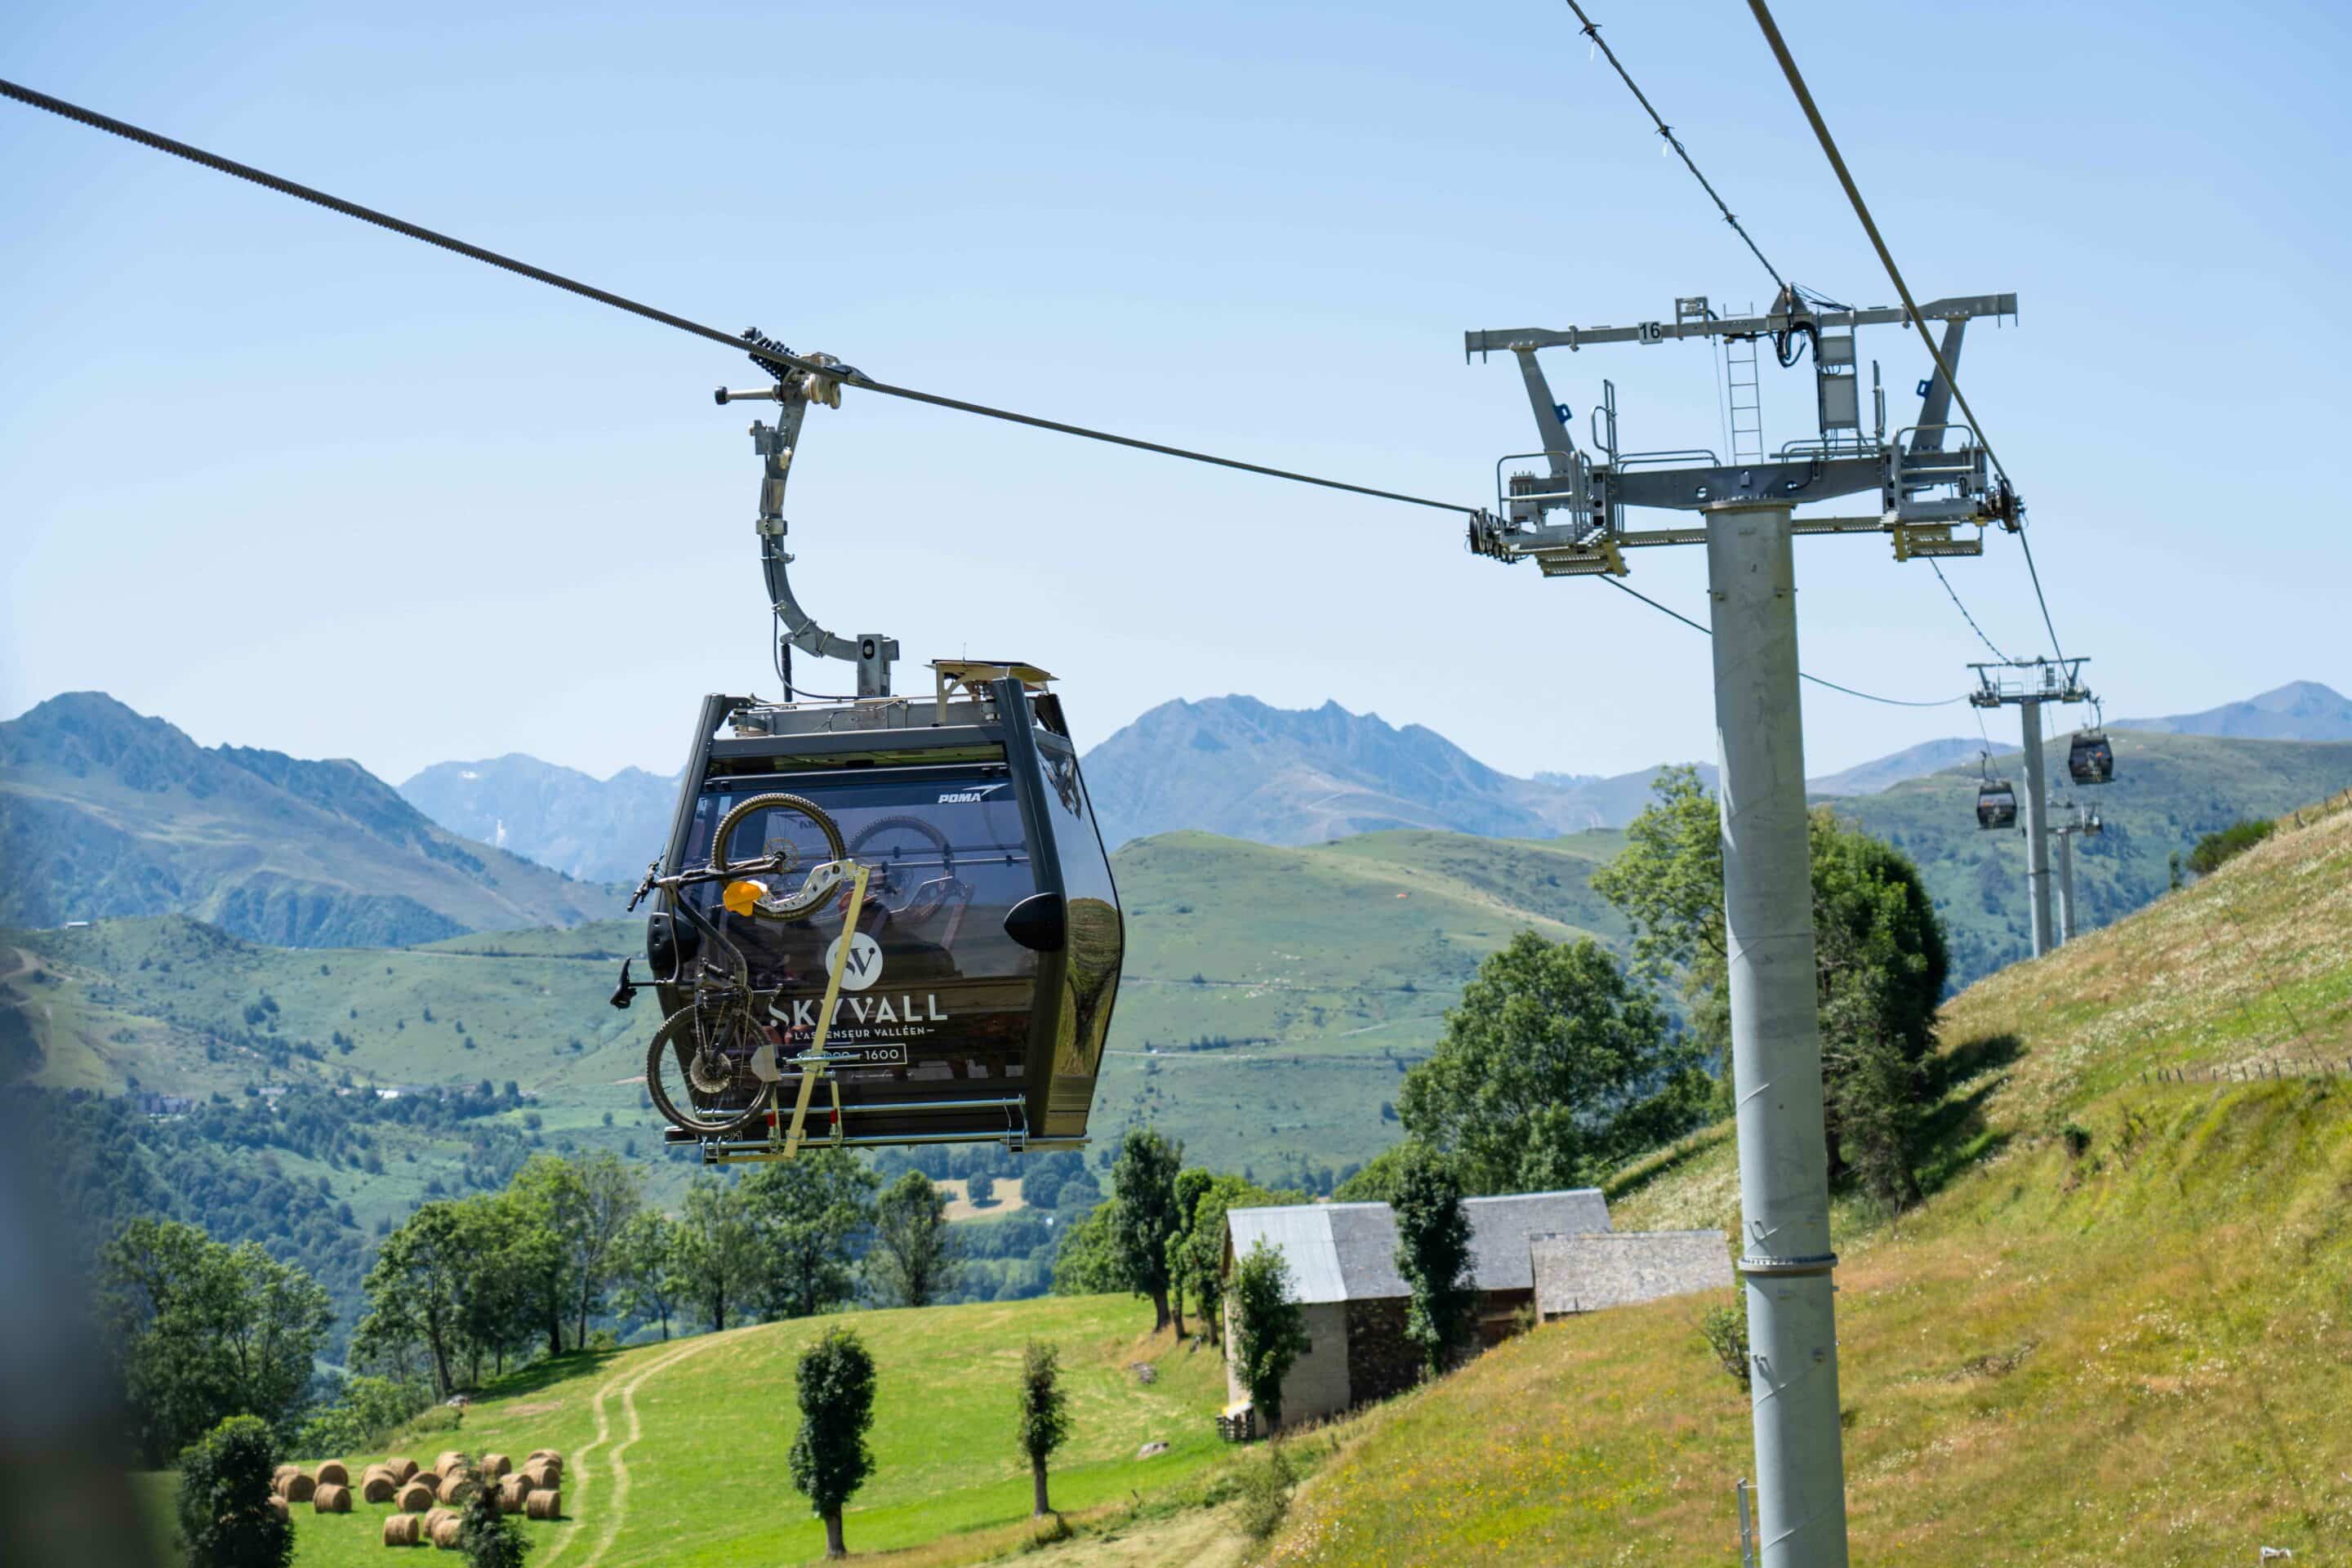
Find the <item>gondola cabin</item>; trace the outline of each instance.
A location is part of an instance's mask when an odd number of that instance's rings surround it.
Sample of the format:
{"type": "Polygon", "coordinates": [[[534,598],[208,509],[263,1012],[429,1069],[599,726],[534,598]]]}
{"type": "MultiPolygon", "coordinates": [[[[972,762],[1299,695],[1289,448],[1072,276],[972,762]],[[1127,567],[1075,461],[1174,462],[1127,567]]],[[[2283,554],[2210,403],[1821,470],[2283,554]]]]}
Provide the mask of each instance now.
{"type": "Polygon", "coordinates": [[[2005,779],[1981,784],[1977,799],[1976,813],[1980,829],[2004,829],[2014,826],[2017,815],[2016,796],[2011,786],[2005,779]]]}
{"type": "Polygon", "coordinates": [[[2102,731],[2077,731],[2073,737],[2068,754],[2068,767],[2071,777],[2077,784],[2101,784],[2112,782],[2115,772],[2114,753],[2108,738],[2102,731]]]}
{"type": "MultiPolygon", "coordinates": [[[[831,1078],[805,1114],[806,1142],[859,1146],[966,1141],[1067,1148],[1084,1140],[1120,973],[1124,920],[1060,702],[1032,667],[961,663],[938,665],[934,696],[784,704],[712,695],[698,717],[662,870],[667,875],[711,864],[714,830],[743,804],[781,794],[816,808],[757,808],[730,825],[729,857],[782,856],[789,885],[828,860],[866,868],[866,883],[855,931],[845,930],[850,894],[841,889],[800,919],[766,918],[722,880],[668,890],[648,923],[647,955],[665,1016],[696,1005],[708,928],[740,952],[778,1061],[808,1047],[840,956],[838,986],[824,1045],[831,1078]],[[700,921],[684,918],[678,900],[693,899],[700,921]]],[[[671,1141],[703,1142],[706,1161],[759,1157],[773,1129],[765,1112],[720,1138],[673,1128],[671,1141]]],[[[736,1064],[697,1089],[708,1110],[738,1111],[771,1089],[736,1064]]],[[[789,1110],[799,1074],[787,1067],[777,1097],[789,1110]]]]}

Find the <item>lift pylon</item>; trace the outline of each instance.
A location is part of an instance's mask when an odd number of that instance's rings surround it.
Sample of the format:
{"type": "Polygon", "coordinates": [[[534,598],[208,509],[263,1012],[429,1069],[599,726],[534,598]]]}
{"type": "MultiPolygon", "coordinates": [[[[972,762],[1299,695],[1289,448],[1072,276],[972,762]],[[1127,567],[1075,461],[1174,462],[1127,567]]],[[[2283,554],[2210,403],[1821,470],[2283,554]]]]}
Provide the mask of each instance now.
{"type": "Polygon", "coordinates": [[[1979,710],[2015,705],[2021,711],[2024,774],[2030,922],[2032,956],[2042,957],[2058,944],[2053,908],[2049,841],[2050,828],[2043,752],[2042,710],[2045,703],[2072,704],[2095,700],[2079,676],[2088,658],[2037,659],[1971,663],[1979,683],[1968,700],[1979,710]]]}
{"type": "MultiPolygon", "coordinates": [[[[1866,432],[1854,329],[1911,321],[1907,310],[1832,306],[1790,286],[1763,316],[1721,317],[1704,296],[1677,299],[1674,320],[1617,327],[1470,331],[1465,355],[1508,351],[1517,362],[1535,416],[1540,449],[1498,461],[1496,512],[1472,520],[1469,548],[1507,563],[1534,558],[1545,576],[1626,575],[1626,549],[1704,544],[1708,557],[1733,1064],[1741,1180],[1744,1284],[1749,1317],[1760,1562],[1764,1568],[1845,1568],[1847,1553],[1823,1100],[1802,751],[1792,540],[1802,533],[1879,533],[1891,536],[1896,559],[1980,554],[1985,526],[2021,527],[2022,507],[1971,430],[1950,423],[1945,369],[1920,384],[1919,422],[1890,436],[1874,362],[1866,432]],[[1685,341],[1727,343],[1748,353],[1769,339],[1782,368],[1811,354],[1819,433],[1763,454],[1759,422],[1735,417],[1732,452],[1623,450],[1614,384],[1604,380],[1578,446],[1568,405],[1556,398],[1537,356],[1540,349],[1685,341]],[[1796,516],[1799,507],[1863,494],[1876,503],[1857,516],[1796,516]],[[1635,507],[1696,514],[1681,526],[1630,529],[1624,514],[1635,507]]],[[[2015,315],[2015,296],[2000,293],[1937,300],[1919,313],[1945,322],[1944,366],[1955,365],[1968,321],[2015,315]]]]}

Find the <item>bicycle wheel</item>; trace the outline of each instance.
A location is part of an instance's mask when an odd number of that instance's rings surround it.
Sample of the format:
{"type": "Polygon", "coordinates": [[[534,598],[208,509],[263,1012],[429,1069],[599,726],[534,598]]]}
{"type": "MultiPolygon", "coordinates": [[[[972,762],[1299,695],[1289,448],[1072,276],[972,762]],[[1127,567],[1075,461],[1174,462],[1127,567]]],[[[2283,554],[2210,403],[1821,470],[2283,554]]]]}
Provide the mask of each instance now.
{"type": "Polygon", "coordinates": [[[646,1056],[646,1086],[656,1110],[671,1123],[699,1135],[722,1135],[739,1129],[759,1111],[764,1087],[751,1070],[751,1057],[766,1040],[764,1035],[744,1013],[731,1009],[707,1011],[689,1005],[670,1016],[655,1034],[646,1056]]]}
{"type": "MultiPolygon", "coordinates": [[[[810,801],[790,794],[773,793],[748,798],[726,814],[712,838],[711,868],[722,874],[730,869],[730,845],[737,829],[753,816],[766,811],[782,811],[803,816],[814,825],[824,837],[830,861],[838,862],[848,857],[839,828],[828,814],[810,801]]],[[[793,899],[772,898],[754,907],[758,916],[775,920],[797,920],[814,911],[834,892],[833,887],[814,888],[804,883],[803,892],[793,899]]]]}
{"type": "Polygon", "coordinates": [[[871,822],[850,840],[847,854],[871,867],[879,863],[886,877],[895,876],[897,852],[888,857],[872,849],[875,841],[889,831],[910,832],[935,851],[940,860],[940,876],[918,884],[904,904],[891,906],[890,912],[917,924],[937,913],[946,901],[947,889],[954,880],[954,849],[948,837],[932,823],[914,816],[892,816],[871,822]]]}

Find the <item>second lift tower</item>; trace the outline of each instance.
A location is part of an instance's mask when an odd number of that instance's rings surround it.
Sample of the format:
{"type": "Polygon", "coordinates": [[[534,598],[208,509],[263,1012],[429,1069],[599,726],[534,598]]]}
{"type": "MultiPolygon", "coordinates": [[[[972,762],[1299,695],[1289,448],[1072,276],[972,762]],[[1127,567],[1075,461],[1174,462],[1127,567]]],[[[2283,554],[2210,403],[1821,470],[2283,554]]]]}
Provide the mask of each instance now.
{"type": "MultiPolygon", "coordinates": [[[[1891,537],[1895,558],[1979,555],[1986,526],[2021,527],[2022,509],[1973,431],[1950,420],[1952,389],[1941,370],[1921,383],[1918,421],[1890,435],[1874,364],[1867,426],[1854,329],[1914,321],[1906,308],[1850,309],[1787,288],[1764,316],[1721,317],[1704,297],[1677,300],[1674,318],[1625,326],[1471,331],[1466,352],[1512,353],[1523,376],[1541,442],[1538,450],[1498,461],[1497,514],[1473,520],[1471,550],[1507,563],[1533,558],[1546,576],[1627,574],[1624,552],[1641,546],[1704,545],[1708,564],[1727,967],[1742,1212],[1741,1274],[1749,1314],[1759,1541],[1762,1568],[1843,1568],[1848,1563],[1826,1157],[1791,540],[1801,533],[1876,533],[1891,537]],[[1537,359],[1538,350],[1684,342],[1726,350],[1733,389],[1727,452],[1621,450],[1615,388],[1605,381],[1581,447],[1537,359]],[[1769,342],[1782,368],[1813,359],[1817,433],[1766,451],[1755,378],[1759,345],[1769,342]],[[1684,513],[1675,526],[1629,529],[1625,513],[1635,507],[1684,513]],[[1797,507],[1849,497],[1864,500],[1853,515],[1795,517],[1797,507]]],[[[1940,299],[1918,309],[1921,320],[1942,323],[1941,362],[1956,367],[1969,321],[2015,315],[2013,294],[1940,299]]]]}
{"type": "Polygon", "coordinates": [[[2044,705],[2084,703],[2094,700],[2078,674],[2087,658],[2038,659],[1971,664],[1979,678],[1979,689],[1969,694],[1970,704],[1983,710],[2012,705],[2021,709],[2028,867],[2027,874],[2032,955],[2040,958],[2057,945],[2051,893],[2048,808],[2042,714],[2044,705]]]}

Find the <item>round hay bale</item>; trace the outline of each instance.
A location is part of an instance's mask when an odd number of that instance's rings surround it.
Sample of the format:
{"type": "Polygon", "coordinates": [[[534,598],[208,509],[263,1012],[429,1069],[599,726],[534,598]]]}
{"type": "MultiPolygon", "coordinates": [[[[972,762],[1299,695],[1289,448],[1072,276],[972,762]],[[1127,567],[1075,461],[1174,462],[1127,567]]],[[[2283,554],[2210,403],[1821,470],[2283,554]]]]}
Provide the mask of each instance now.
{"type": "Polygon", "coordinates": [[[478,1467],[480,1472],[486,1478],[497,1479],[505,1477],[512,1471],[513,1467],[508,1456],[500,1453],[487,1453],[481,1457],[478,1467]]]}
{"type": "Polygon", "coordinates": [[[533,1491],[557,1489],[560,1486],[562,1476],[560,1466],[547,1460],[533,1460],[524,1467],[522,1474],[533,1491]]]}
{"type": "Polygon", "coordinates": [[[346,1467],[340,1461],[329,1460],[321,1463],[315,1471],[314,1479],[320,1486],[328,1485],[349,1486],[350,1475],[346,1467]]]}
{"type": "Polygon", "coordinates": [[[368,1471],[362,1480],[361,1494],[363,1500],[372,1504],[381,1504],[394,1501],[400,1489],[388,1472],[378,1468],[368,1471]]]}
{"type": "Polygon", "coordinates": [[[281,1463],[274,1468],[272,1475],[272,1489],[274,1490],[282,1484],[287,1477],[299,1471],[299,1466],[281,1463]]]}
{"type": "Polygon", "coordinates": [[[462,1516],[457,1510],[437,1506],[421,1516],[421,1530],[429,1536],[431,1531],[444,1522],[460,1520],[462,1516]]]}
{"type": "Polygon", "coordinates": [[[436,1458],[433,1468],[436,1472],[446,1475],[454,1469],[470,1468],[470,1461],[466,1455],[458,1451],[444,1451],[436,1458]]]}
{"type": "Polygon", "coordinates": [[[421,1514],[434,1504],[435,1497],[433,1490],[419,1479],[404,1485],[396,1494],[396,1505],[403,1513],[421,1514]]]}
{"type": "Polygon", "coordinates": [[[532,1491],[526,1500],[526,1516],[532,1521],[554,1521],[562,1518],[561,1491],[551,1489],[532,1491]]]}
{"type": "Polygon", "coordinates": [[[531,1486],[526,1476],[511,1475],[499,1483],[497,1493],[499,1505],[503,1514],[517,1514],[523,1512],[528,1497],[532,1493],[531,1486]]]}
{"type": "Polygon", "coordinates": [[[446,1482],[441,1490],[441,1501],[454,1507],[461,1507],[472,1498],[480,1494],[483,1489],[480,1483],[468,1474],[446,1482]]]}
{"type": "Polygon", "coordinates": [[[419,1467],[415,1459],[403,1457],[392,1457],[383,1461],[383,1467],[392,1472],[397,1484],[404,1485],[416,1476],[419,1467]]]}
{"type": "Polygon", "coordinates": [[[430,1532],[432,1542],[438,1549],[453,1551],[458,1549],[460,1542],[461,1522],[456,1518],[444,1520],[433,1527],[430,1532]]]}
{"type": "Polygon", "coordinates": [[[422,1541],[422,1518],[416,1514],[395,1513],[385,1517],[383,1527],[383,1542],[385,1546],[415,1546],[422,1541]]]}
{"type": "Polygon", "coordinates": [[[268,1504],[273,1513],[282,1520],[290,1520],[291,1516],[290,1507],[283,1498],[273,1493],[267,1499],[268,1504]]]}
{"type": "Polygon", "coordinates": [[[317,1485],[310,1476],[298,1469],[281,1479],[277,1488],[278,1494],[290,1504],[310,1500],[317,1485]]]}
{"type": "Polygon", "coordinates": [[[542,1447],[532,1450],[527,1457],[527,1462],[543,1459],[554,1459],[561,1463],[561,1456],[558,1451],[542,1447]]]}
{"type": "Polygon", "coordinates": [[[331,1482],[317,1485],[311,1500],[314,1510],[319,1513],[348,1513],[351,1510],[351,1493],[348,1486],[331,1482]]]}

